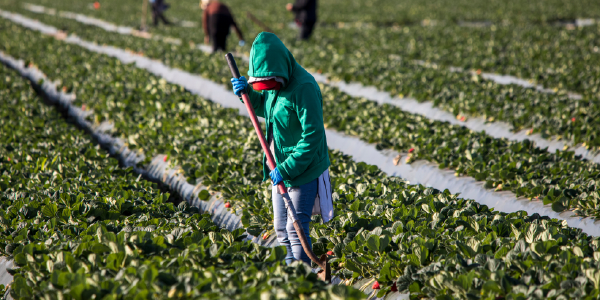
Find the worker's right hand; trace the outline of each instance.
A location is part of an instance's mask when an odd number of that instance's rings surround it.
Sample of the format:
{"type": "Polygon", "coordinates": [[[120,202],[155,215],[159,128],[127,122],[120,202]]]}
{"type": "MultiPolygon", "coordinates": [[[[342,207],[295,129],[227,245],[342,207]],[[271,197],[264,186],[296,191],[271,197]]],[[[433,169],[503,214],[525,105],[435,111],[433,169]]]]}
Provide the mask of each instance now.
{"type": "Polygon", "coordinates": [[[241,97],[242,92],[246,90],[248,86],[248,82],[246,78],[243,76],[239,77],[241,78],[235,79],[237,78],[232,78],[231,80],[233,87],[233,91],[236,96],[241,97]]]}

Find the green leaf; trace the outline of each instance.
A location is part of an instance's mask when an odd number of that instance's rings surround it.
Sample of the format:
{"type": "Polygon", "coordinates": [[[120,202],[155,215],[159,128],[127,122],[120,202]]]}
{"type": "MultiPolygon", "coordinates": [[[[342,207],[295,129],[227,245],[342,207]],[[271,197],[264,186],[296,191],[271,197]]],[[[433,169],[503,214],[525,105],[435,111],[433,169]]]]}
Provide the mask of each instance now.
{"type": "Polygon", "coordinates": [[[469,258],[474,258],[477,253],[470,247],[467,245],[459,241],[456,241],[456,244],[461,252],[462,253],[469,258]]]}
{"type": "Polygon", "coordinates": [[[379,243],[380,243],[378,251],[380,253],[385,253],[385,250],[389,244],[391,240],[390,236],[384,235],[383,236],[379,238],[379,243]]]}
{"type": "Polygon", "coordinates": [[[276,246],[278,247],[271,248],[271,255],[264,261],[269,262],[282,261],[285,259],[287,252],[287,251],[285,246],[276,246]]]}
{"type": "Polygon", "coordinates": [[[421,292],[421,288],[418,282],[415,281],[411,283],[408,289],[411,293],[417,294],[421,292]]]}
{"type": "Polygon", "coordinates": [[[382,268],[379,274],[378,281],[382,282],[386,282],[391,281],[395,279],[393,274],[391,270],[391,264],[392,263],[388,262],[382,268]]]}
{"type": "Polygon", "coordinates": [[[350,210],[356,212],[358,212],[360,209],[360,202],[361,201],[357,200],[353,202],[349,207],[350,210]]]}
{"type": "Polygon", "coordinates": [[[198,198],[201,200],[205,201],[209,199],[210,197],[210,192],[209,194],[208,190],[203,190],[198,193],[198,198]]]}
{"type": "Polygon", "coordinates": [[[510,250],[508,246],[503,246],[499,249],[498,249],[494,255],[494,258],[497,259],[501,259],[505,257],[506,255],[510,250]]]}
{"type": "Polygon", "coordinates": [[[367,241],[367,246],[370,250],[375,252],[379,252],[380,246],[381,245],[379,236],[374,235],[370,235],[367,241]]]}
{"type": "Polygon", "coordinates": [[[363,272],[362,268],[361,268],[351,260],[347,260],[345,264],[345,267],[349,270],[357,273],[358,275],[363,276],[364,276],[364,272],[363,272]]]}
{"type": "Polygon", "coordinates": [[[57,212],[58,212],[58,208],[56,204],[54,203],[49,203],[42,208],[42,214],[46,217],[50,218],[55,217],[57,212]]]}
{"type": "Polygon", "coordinates": [[[556,212],[561,212],[568,208],[564,206],[560,201],[555,201],[557,202],[552,203],[552,210],[556,212]]]}

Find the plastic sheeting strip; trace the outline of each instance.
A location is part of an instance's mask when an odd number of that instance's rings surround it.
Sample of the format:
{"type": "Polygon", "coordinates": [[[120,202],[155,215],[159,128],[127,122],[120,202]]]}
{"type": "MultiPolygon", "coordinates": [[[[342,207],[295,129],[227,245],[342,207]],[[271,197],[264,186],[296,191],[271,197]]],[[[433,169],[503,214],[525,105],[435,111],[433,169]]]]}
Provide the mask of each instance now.
{"type": "MultiPolygon", "coordinates": [[[[0,52],[0,62],[17,71],[20,75],[28,80],[36,91],[51,103],[66,111],[67,115],[73,119],[75,124],[87,132],[112,155],[116,156],[125,167],[132,167],[135,172],[150,180],[162,183],[191,205],[197,207],[204,213],[209,213],[214,223],[221,228],[225,228],[230,231],[243,227],[240,218],[226,209],[219,193],[215,193],[206,201],[198,199],[198,193],[205,188],[199,181],[196,186],[189,184],[181,174],[179,166],[171,167],[168,162],[164,162],[164,154],[156,155],[146,167],[137,167],[139,163],[145,159],[145,155],[129,150],[123,139],[113,137],[103,132],[113,128],[111,124],[106,122],[95,126],[85,119],[94,112],[71,105],[75,95],[57,91],[56,86],[38,69],[25,67],[23,61],[14,59],[0,52]]],[[[273,247],[279,245],[275,234],[264,240],[247,233],[247,240],[265,247],[273,247]]],[[[12,281],[12,276],[7,272],[7,268],[12,267],[12,262],[1,263],[4,258],[0,258],[0,283],[12,281]]],[[[409,299],[409,294],[391,293],[384,299],[409,299]]],[[[333,277],[332,284],[341,284],[341,278],[333,277]]],[[[361,280],[353,286],[359,288],[361,280]]]]}
{"type": "MultiPolygon", "coordinates": [[[[363,85],[359,83],[332,82],[324,74],[311,73],[318,82],[338,87],[342,91],[352,96],[364,98],[375,102],[391,104],[405,111],[424,116],[430,119],[449,122],[457,125],[464,126],[475,131],[483,131],[495,138],[506,138],[510,140],[522,141],[526,139],[534,141],[539,148],[548,148],[549,153],[564,149],[567,144],[560,141],[554,141],[542,138],[540,134],[528,135],[526,129],[516,133],[512,131],[509,123],[498,121],[488,124],[484,118],[470,118],[465,122],[457,121],[453,115],[441,109],[433,107],[432,102],[420,102],[415,99],[392,97],[389,93],[380,91],[376,87],[363,85]]],[[[128,35],[136,31],[132,28],[120,26],[95,18],[69,12],[60,12],[59,15],[70,18],[82,23],[99,27],[107,31],[128,35]]],[[[555,93],[551,90],[531,84],[526,80],[513,76],[488,73],[482,73],[483,78],[505,85],[513,84],[528,88],[532,88],[545,93],[555,93]]],[[[579,147],[574,150],[576,155],[580,155],[584,158],[600,164],[600,154],[595,154],[584,147],[579,147]]],[[[36,13],[56,14],[56,10],[37,5],[25,4],[25,8],[36,13]]],[[[212,53],[212,47],[205,45],[197,45],[198,50],[208,53],[212,53]]],[[[569,96],[574,99],[581,99],[581,95],[570,92],[569,96]]],[[[415,61],[424,66],[436,65],[421,61],[415,61]]],[[[449,67],[454,71],[463,71],[462,68],[449,67]]],[[[243,60],[248,61],[248,56],[241,55],[243,60]]]]}
{"type": "MultiPolygon", "coordinates": [[[[341,91],[355,97],[361,97],[381,104],[386,103],[397,107],[407,112],[417,114],[433,120],[444,121],[453,124],[463,126],[475,131],[483,131],[495,138],[505,138],[516,141],[521,141],[528,139],[535,142],[538,147],[547,149],[552,153],[570,145],[565,142],[545,139],[539,134],[528,135],[526,129],[516,133],[511,130],[510,124],[500,121],[489,123],[483,118],[470,118],[465,122],[458,121],[453,114],[433,106],[433,102],[429,101],[424,102],[411,98],[392,97],[389,93],[381,91],[373,86],[364,86],[359,83],[347,83],[340,81],[330,81],[326,75],[311,73],[318,82],[337,87],[341,91]]],[[[128,35],[134,35],[135,29],[116,25],[102,20],[84,15],[67,12],[59,12],[59,15],[82,23],[99,27],[107,31],[128,35]]],[[[539,85],[534,85],[523,79],[509,75],[502,75],[490,73],[482,73],[483,78],[504,85],[514,84],[527,88],[534,88],[540,92],[547,93],[555,93],[551,90],[539,85]]],[[[578,147],[574,150],[576,155],[580,155],[584,158],[600,164],[600,154],[595,153],[583,147],[578,147]]],[[[37,5],[25,4],[25,8],[35,13],[56,14],[55,9],[37,5]]],[[[206,53],[212,53],[212,47],[200,44],[196,48],[206,53]]],[[[437,65],[418,60],[414,62],[427,67],[432,67],[437,65]]],[[[581,95],[574,93],[568,93],[572,99],[582,99],[581,95]]],[[[450,71],[463,72],[463,68],[449,67],[450,71]]],[[[249,61],[248,56],[236,54],[244,60],[249,61]]]]}
{"type": "MultiPolygon", "coordinates": [[[[359,138],[346,136],[335,131],[327,129],[326,132],[330,147],[352,156],[355,161],[363,161],[377,166],[389,175],[401,177],[415,184],[422,184],[443,190],[447,188],[453,193],[468,195],[467,199],[473,199],[481,204],[485,204],[500,211],[509,213],[523,210],[531,215],[536,213],[540,215],[567,221],[568,225],[572,227],[580,228],[587,234],[595,236],[600,235],[600,228],[593,219],[574,216],[572,211],[560,213],[554,212],[549,205],[543,205],[543,201],[534,201],[519,199],[511,192],[497,192],[484,189],[481,182],[476,181],[470,177],[463,177],[457,178],[449,175],[452,171],[440,170],[436,164],[420,161],[407,165],[394,166],[392,157],[398,153],[387,151],[378,151],[374,145],[363,142],[359,138]]],[[[70,36],[63,40],[68,43],[75,44],[92,51],[114,57],[125,63],[135,63],[136,67],[147,70],[171,83],[182,86],[191,92],[226,107],[237,109],[241,115],[247,115],[246,108],[230,90],[221,85],[197,75],[178,69],[168,67],[161,62],[133,54],[125,50],[109,46],[102,46],[82,40],[75,36],[70,36]]],[[[42,24],[37,21],[16,14],[6,13],[0,9],[0,15],[26,27],[49,32],[59,32],[56,28],[42,24]]]]}

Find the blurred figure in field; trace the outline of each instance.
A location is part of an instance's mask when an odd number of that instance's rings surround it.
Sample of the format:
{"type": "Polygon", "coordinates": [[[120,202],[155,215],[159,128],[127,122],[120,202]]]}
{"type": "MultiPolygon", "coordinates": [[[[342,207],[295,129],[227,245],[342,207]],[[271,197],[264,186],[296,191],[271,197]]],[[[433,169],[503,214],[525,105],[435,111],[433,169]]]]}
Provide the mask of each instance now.
{"type": "Polygon", "coordinates": [[[305,40],[309,39],[313,31],[315,24],[317,20],[317,15],[316,11],[317,7],[317,0],[296,0],[294,4],[288,3],[286,7],[287,10],[295,13],[295,20],[300,28],[299,40],[305,40]]]}
{"type": "Polygon", "coordinates": [[[159,20],[159,19],[162,20],[165,25],[171,25],[172,23],[167,20],[163,13],[169,8],[169,4],[167,4],[162,0],[148,0],[151,4],[152,9],[153,23],[155,27],[158,26],[159,20]]]}
{"type": "Polygon", "coordinates": [[[232,25],[240,41],[239,43],[241,47],[245,44],[243,36],[241,31],[235,22],[229,8],[225,5],[215,0],[201,0],[200,6],[204,11],[202,20],[205,37],[203,42],[206,44],[212,43],[213,49],[213,53],[220,50],[226,52],[226,44],[227,38],[230,32],[230,28],[232,25]]]}

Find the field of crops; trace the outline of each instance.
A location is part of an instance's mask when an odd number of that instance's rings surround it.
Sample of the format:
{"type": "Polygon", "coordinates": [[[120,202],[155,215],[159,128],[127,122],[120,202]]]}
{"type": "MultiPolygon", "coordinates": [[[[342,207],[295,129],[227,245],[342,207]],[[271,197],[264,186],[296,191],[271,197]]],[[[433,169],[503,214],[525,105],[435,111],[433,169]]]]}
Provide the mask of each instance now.
{"type": "MultiPolygon", "coordinates": [[[[337,284],[325,285],[303,264],[284,265],[285,248],[258,246],[245,236],[274,239],[269,183],[262,181],[261,149],[248,119],[222,99],[206,97],[213,85],[189,89],[175,83],[172,75],[128,62],[110,52],[127,51],[129,56],[149,58],[185,74],[200,76],[229,91],[230,72],[221,54],[207,54],[196,47],[203,39],[198,1],[177,1],[166,14],[180,25],[149,29],[153,37],[119,33],[88,23],[74,13],[122,26],[139,27],[141,0],[102,0],[98,10],[89,1],[0,0],[0,56],[24,60],[23,67],[1,66],[0,110],[0,254],[14,261],[15,269],[6,270],[15,277],[7,294],[14,299],[153,299],[157,298],[206,299],[347,299],[372,297],[462,299],[536,298],[543,299],[596,299],[600,294],[600,238],[568,225],[569,221],[600,218],[600,165],[573,153],[580,146],[596,155],[600,145],[600,78],[599,25],[572,27],[571,20],[600,17],[597,1],[535,1],[525,4],[515,1],[353,1],[321,0],[320,26],[310,42],[298,43],[283,1],[273,1],[261,9],[247,1],[224,1],[232,7],[249,43],[261,29],[242,12],[252,12],[278,34],[300,63],[316,75],[329,78],[321,83],[326,130],[362,140],[376,150],[400,152],[394,164],[432,163],[466,181],[478,181],[488,189],[561,213],[557,220],[529,211],[502,211],[480,204],[485,199],[464,199],[458,194],[409,182],[344,154],[344,145],[329,145],[336,217],[324,225],[314,216],[310,233],[316,255],[329,254],[337,284]],[[329,83],[341,80],[360,83],[402,98],[410,97],[461,118],[484,118],[490,127],[507,123],[511,130],[539,134],[540,139],[563,140],[565,148],[551,152],[528,139],[500,138],[481,129],[468,128],[403,111],[401,107],[351,95],[329,83]],[[188,184],[205,188],[193,196],[202,201],[217,196],[219,205],[239,222],[235,230],[222,228],[226,222],[197,207],[167,179],[140,176],[157,160],[163,162],[188,184]],[[118,154],[110,155],[90,133],[99,130],[125,142],[121,145],[144,159],[128,169],[118,154]],[[545,91],[516,84],[501,84],[484,76],[486,72],[515,76],[550,89],[545,91]],[[43,73],[52,84],[22,79],[23,69],[43,73]],[[70,113],[76,108],[91,126],[82,130],[70,113]],[[65,108],[47,100],[56,96],[74,99],[65,108]]],[[[247,73],[250,44],[233,47],[242,73],[247,73]]]]}

